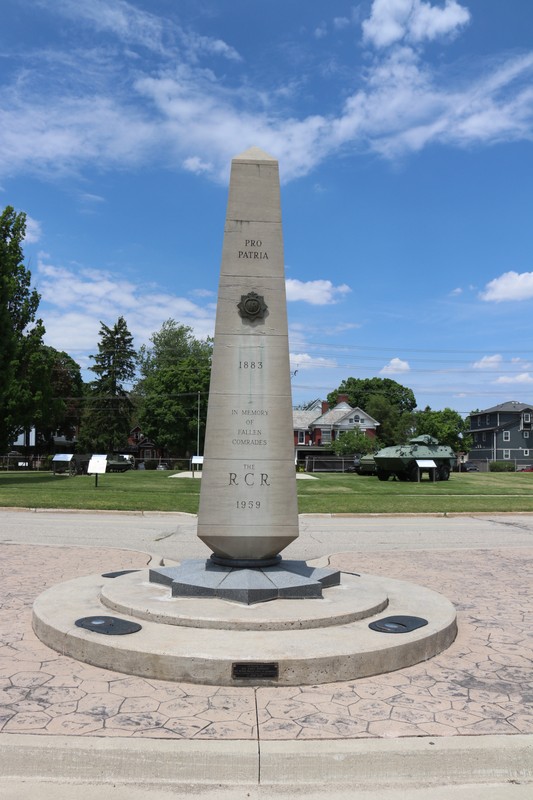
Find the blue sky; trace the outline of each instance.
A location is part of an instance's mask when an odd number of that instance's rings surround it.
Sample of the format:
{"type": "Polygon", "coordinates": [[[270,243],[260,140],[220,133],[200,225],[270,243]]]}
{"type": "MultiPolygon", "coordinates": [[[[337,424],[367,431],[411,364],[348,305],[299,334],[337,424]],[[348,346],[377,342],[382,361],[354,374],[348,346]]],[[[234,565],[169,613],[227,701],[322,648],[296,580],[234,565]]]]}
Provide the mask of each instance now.
{"type": "Polygon", "coordinates": [[[420,407],[453,408],[464,413],[509,400],[533,402],[533,5],[530,0],[366,0],[359,2],[304,0],[47,0],[3,0],[0,36],[0,203],[27,212],[29,220],[25,254],[41,299],[47,343],[70,353],[85,368],[96,350],[101,320],[110,325],[123,314],[139,346],[170,317],[191,326],[200,338],[213,332],[230,158],[254,144],[280,161],[289,319],[295,404],[324,396],[347,377],[389,377],[413,389],[420,407]]]}

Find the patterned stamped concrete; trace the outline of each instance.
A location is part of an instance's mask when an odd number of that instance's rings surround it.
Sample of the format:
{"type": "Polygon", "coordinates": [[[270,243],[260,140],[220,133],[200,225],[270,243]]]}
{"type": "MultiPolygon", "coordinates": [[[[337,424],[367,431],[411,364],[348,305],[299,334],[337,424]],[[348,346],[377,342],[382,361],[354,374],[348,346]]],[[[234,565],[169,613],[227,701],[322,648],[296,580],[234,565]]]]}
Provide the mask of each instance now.
{"type": "Polygon", "coordinates": [[[378,677],[314,686],[270,688],[234,688],[179,684],[134,677],[86,665],[52,651],[36,638],[31,628],[31,608],[34,598],[49,585],[81,575],[131,568],[145,568],[148,555],[115,549],[14,545],[0,545],[0,732],[56,735],[214,739],[338,739],[533,733],[533,646],[530,618],[533,554],[532,549],[473,550],[335,554],[330,564],[346,571],[384,575],[421,584],[445,594],[458,608],[459,635],[451,647],[428,662],[378,677]]]}

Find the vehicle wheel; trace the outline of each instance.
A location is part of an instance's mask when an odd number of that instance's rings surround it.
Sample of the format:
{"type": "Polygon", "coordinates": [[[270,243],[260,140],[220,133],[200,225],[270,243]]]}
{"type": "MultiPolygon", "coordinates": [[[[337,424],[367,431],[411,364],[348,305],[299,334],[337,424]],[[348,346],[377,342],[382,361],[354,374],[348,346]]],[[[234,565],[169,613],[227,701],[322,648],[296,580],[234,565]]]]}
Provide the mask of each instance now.
{"type": "Polygon", "coordinates": [[[377,470],[377,476],[380,481],[387,481],[389,477],[389,473],[385,471],[381,470],[377,470]]]}
{"type": "Polygon", "coordinates": [[[419,476],[418,472],[418,468],[416,464],[412,465],[408,472],[408,480],[411,482],[418,482],[419,476]]]}

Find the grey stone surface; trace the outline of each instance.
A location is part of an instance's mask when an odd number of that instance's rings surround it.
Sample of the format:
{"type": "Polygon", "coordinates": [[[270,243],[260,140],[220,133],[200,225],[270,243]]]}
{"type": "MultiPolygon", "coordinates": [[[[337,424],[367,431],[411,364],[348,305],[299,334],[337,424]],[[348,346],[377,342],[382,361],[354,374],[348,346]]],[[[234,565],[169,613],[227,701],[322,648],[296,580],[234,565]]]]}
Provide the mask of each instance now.
{"type": "Polygon", "coordinates": [[[275,556],[299,536],[293,444],[292,411],[278,161],[254,146],[234,159],[232,163],[218,296],[197,536],[218,556],[225,558],[259,560],[275,556]],[[259,313],[242,313],[248,299],[256,298],[259,313]]]}
{"type": "Polygon", "coordinates": [[[222,599],[226,599],[247,604],[251,604],[275,599],[279,596],[279,592],[276,586],[265,574],[262,570],[252,569],[235,569],[225,577],[216,590],[216,596],[222,599]]]}
{"type": "Polygon", "coordinates": [[[180,566],[149,569],[149,582],[171,586],[172,597],[216,597],[246,604],[251,604],[280,598],[291,599],[321,598],[323,588],[338,585],[340,581],[340,571],[328,568],[316,568],[296,560],[282,561],[274,566],[259,568],[232,568],[215,564],[211,559],[193,559],[184,561],[180,566]]]}
{"type": "Polygon", "coordinates": [[[283,563],[284,568],[289,572],[306,577],[319,582],[323,588],[339,585],[341,578],[341,574],[338,569],[327,567],[315,567],[308,565],[306,561],[284,560],[283,563]]]}

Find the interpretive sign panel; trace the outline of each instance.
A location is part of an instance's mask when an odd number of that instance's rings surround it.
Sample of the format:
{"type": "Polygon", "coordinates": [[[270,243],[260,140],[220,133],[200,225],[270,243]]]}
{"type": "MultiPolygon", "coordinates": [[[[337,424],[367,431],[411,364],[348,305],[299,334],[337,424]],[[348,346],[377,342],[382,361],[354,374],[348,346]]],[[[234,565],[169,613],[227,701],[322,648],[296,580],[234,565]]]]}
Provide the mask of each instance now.
{"type": "Polygon", "coordinates": [[[107,466],[107,455],[92,455],[87,469],[87,474],[105,474],[107,466]]]}

